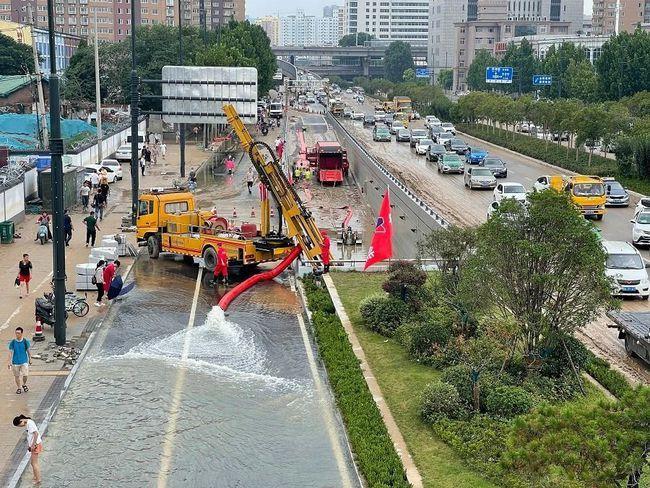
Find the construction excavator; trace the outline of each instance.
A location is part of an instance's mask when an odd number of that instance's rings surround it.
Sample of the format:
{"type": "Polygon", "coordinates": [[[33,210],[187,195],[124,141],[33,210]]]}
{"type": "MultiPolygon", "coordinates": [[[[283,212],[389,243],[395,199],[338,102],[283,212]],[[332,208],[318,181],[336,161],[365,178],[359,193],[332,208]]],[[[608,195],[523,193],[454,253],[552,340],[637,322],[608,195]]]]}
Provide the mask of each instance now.
{"type": "MultiPolygon", "coordinates": [[[[272,148],[266,143],[254,140],[232,104],[227,104],[223,107],[228,122],[259,176],[261,193],[260,211],[261,223],[259,231],[234,230],[225,218],[208,211],[202,211],[195,208],[194,196],[190,193],[158,189],[143,193],[139,199],[137,226],[137,240],[148,247],[150,258],[156,259],[162,251],[181,255],[190,260],[201,257],[207,270],[214,269],[217,259],[216,249],[219,245],[226,250],[232,271],[256,266],[261,263],[282,260],[281,264],[271,271],[255,275],[251,278],[257,281],[271,279],[283,270],[302,253],[306,259],[317,263],[322,260],[321,255],[322,236],[310,211],[305,207],[284,173],[272,148]],[[277,229],[271,230],[271,200],[268,193],[278,205],[279,221],[277,229]]],[[[233,297],[254,284],[246,280],[231,291],[239,290],[233,297]]]]}

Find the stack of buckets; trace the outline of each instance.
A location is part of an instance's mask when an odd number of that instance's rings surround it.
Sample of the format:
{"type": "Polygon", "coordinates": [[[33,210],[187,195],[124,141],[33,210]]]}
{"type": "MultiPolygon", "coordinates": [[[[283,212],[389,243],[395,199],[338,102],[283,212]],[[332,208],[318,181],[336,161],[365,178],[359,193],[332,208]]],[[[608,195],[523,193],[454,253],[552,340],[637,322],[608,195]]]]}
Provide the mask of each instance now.
{"type": "Polygon", "coordinates": [[[115,234],[117,235],[104,236],[99,247],[92,248],[88,258],[88,262],[76,265],[76,290],[81,291],[91,291],[96,290],[96,286],[92,284],[92,280],[97,264],[101,259],[107,262],[115,261],[119,257],[127,255],[126,238],[124,234],[115,234]]]}

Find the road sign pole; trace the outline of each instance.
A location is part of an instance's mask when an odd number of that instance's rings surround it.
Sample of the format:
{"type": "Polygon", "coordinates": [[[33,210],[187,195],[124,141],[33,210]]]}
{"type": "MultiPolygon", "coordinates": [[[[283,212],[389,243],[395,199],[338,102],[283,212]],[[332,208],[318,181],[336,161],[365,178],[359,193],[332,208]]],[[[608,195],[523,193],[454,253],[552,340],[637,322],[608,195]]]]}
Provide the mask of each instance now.
{"type": "Polygon", "coordinates": [[[135,7],[140,4],[134,0],[131,0],[131,62],[132,66],[131,73],[131,103],[130,107],[131,115],[131,186],[132,208],[132,225],[136,225],[138,207],[139,189],[139,152],[138,141],[139,109],[139,82],[136,69],[136,26],[135,7]]]}
{"type": "MultiPolygon", "coordinates": [[[[181,123],[179,125],[180,165],[180,175],[182,178],[185,177],[185,124],[181,123]]],[[[178,0],[179,10],[179,19],[178,23],[179,39],[179,52],[178,54],[179,64],[181,67],[184,63],[183,41],[182,38],[182,0],[178,0]]]]}
{"type": "Polygon", "coordinates": [[[54,331],[55,341],[58,346],[66,345],[65,274],[65,252],[63,223],[64,215],[63,188],[63,170],[62,157],[64,149],[64,144],[61,135],[59,78],[56,66],[56,44],[54,20],[54,0],[47,0],[48,18],[50,66],[49,89],[50,121],[50,149],[51,157],[53,232],[53,279],[55,299],[55,318],[54,331]]]}

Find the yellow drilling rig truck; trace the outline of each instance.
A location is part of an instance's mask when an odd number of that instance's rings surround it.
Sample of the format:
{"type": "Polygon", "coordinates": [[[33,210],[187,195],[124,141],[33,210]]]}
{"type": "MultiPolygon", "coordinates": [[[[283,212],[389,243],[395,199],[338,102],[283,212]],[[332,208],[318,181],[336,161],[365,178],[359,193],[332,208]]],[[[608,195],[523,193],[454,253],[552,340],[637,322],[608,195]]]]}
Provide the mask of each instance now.
{"type": "Polygon", "coordinates": [[[273,151],[266,143],[254,141],[232,105],[225,104],[224,111],[233,130],[258,173],[260,181],[264,186],[260,207],[261,221],[260,229],[254,228],[235,230],[229,227],[227,219],[216,215],[212,211],[198,210],[192,193],[160,189],[142,193],[139,198],[137,221],[137,241],[148,248],[150,258],[157,259],[162,251],[184,256],[190,262],[196,257],[202,258],[206,269],[213,270],[216,265],[216,250],[219,242],[229,255],[229,266],[234,274],[243,269],[256,266],[260,263],[284,259],[298,244],[307,260],[321,260],[322,236],[310,212],[306,208],[284,174],[273,151]],[[277,233],[270,230],[270,195],[277,204],[280,219],[277,233]]]}

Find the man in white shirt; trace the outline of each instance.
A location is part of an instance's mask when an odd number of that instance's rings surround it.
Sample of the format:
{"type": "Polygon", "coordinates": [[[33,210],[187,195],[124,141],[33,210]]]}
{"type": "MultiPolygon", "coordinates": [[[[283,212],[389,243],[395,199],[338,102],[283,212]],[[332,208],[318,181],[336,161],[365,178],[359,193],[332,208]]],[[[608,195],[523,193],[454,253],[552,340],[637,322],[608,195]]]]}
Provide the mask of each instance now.
{"type": "Polygon", "coordinates": [[[90,182],[91,180],[92,188],[94,189],[98,188],[100,179],[98,174],[96,173],[91,173],[90,182]]]}

